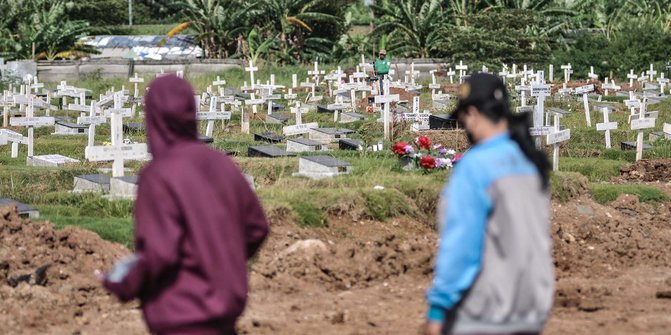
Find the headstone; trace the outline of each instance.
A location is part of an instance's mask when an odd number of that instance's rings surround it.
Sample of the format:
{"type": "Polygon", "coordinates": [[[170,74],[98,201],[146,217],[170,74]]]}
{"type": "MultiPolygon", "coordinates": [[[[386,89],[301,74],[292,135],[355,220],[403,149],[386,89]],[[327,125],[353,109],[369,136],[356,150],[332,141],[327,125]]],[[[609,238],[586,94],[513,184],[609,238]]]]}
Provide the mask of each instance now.
{"type": "Polygon", "coordinates": [[[110,179],[111,179],[108,175],[98,174],[91,174],[87,175],[80,175],[74,177],[74,186],[73,193],[101,193],[106,194],[110,192],[110,179]]]}
{"type": "Polygon", "coordinates": [[[250,146],[248,149],[248,156],[251,157],[275,158],[281,157],[294,156],[295,154],[286,151],[280,148],[273,146],[250,146]]]}
{"type": "Polygon", "coordinates": [[[605,133],[606,148],[609,149],[611,148],[611,135],[609,131],[617,129],[619,123],[609,121],[609,114],[611,110],[605,106],[600,110],[603,114],[604,123],[597,123],[596,126],[597,131],[604,131],[605,133]]]}
{"type": "Polygon", "coordinates": [[[348,129],[340,128],[313,128],[309,130],[309,138],[316,141],[326,144],[333,142],[337,142],[339,139],[346,138],[348,134],[353,133],[353,131],[348,129]]]}
{"type": "Polygon", "coordinates": [[[12,199],[4,198],[0,198],[0,206],[9,206],[13,205],[16,206],[20,217],[25,219],[26,218],[34,219],[39,218],[39,211],[35,208],[31,206],[12,199]]]}
{"type": "Polygon", "coordinates": [[[60,167],[71,164],[76,164],[81,162],[78,160],[57,154],[53,154],[51,155],[43,155],[31,156],[27,157],[27,165],[37,167],[60,167]]]}
{"type": "Polygon", "coordinates": [[[352,169],[352,165],[347,162],[339,160],[329,156],[304,156],[299,158],[299,172],[292,175],[307,177],[311,179],[319,179],[328,178],[351,173],[352,169]]]}
{"type": "Polygon", "coordinates": [[[262,142],[275,143],[279,143],[283,141],[284,140],[283,136],[268,132],[262,132],[264,133],[254,134],[254,141],[262,142]]]}
{"type": "Polygon", "coordinates": [[[290,139],[287,142],[287,147],[286,152],[306,152],[325,151],[329,148],[323,143],[308,139],[300,138],[290,139]]]}

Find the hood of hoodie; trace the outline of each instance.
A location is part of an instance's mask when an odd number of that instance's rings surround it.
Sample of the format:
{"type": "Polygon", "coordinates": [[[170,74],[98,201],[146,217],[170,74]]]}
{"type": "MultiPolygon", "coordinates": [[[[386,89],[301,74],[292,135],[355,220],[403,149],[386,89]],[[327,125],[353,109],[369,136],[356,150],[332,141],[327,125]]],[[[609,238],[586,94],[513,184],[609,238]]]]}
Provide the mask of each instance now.
{"type": "Polygon", "coordinates": [[[153,80],[145,97],[145,118],[147,137],[150,152],[154,158],[158,158],[177,145],[198,140],[196,116],[196,107],[193,89],[187,81],[174,75],[168,75],[153,80]]]}

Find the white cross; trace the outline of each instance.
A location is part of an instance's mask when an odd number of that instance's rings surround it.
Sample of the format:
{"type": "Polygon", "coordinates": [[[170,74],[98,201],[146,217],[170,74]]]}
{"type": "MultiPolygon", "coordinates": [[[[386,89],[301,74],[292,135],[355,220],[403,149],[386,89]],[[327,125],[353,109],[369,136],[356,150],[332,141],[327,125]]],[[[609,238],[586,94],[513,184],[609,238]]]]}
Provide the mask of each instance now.
{"type": "Polygon", "coordinates": [[[134,97],[137,98],[139,97],[139,91],[138,84],[140,83],[144,83],[144,78],[140,77],[139,78],[137,73],[135,73],[134,76],[129,79],[129,83],[130,82],[134,84],[134,97]]]}
{"type": "Polygon", "coordinates": [[[34,90],[34,93],[38,93],[38,91],[39,89],[44,87],[44,85],[43,83],[39,83],[38,80],[37,76],[36,76],[32,79],[34,79],[33,83],[30,87],[34,90]]]}
{"type": "Polygon", "coordinates": [[[224,107],[223,102],[221,105],[222,109],[221,113],[217,111],[218,103],[218,97],[214,96],[210,98],[210,106],[208,112],[196,112],[196,120],[207,120],[207,123],[205,136],[209,137],[213,137],[214,124],[215,120],[231,120],[231,112],[226,112],[223,107],[224,107]]]}
{"type": "Polygon", "coordinates": [[[554,128],[552,133],[547,135],[547,139],[546,141],[548,145],[553,145],[553,171],[558,171],[559,165],[559,148],[561,143],[567,141],[571,138],[571,133],[570,129],[561,130],[560,125],[560,118],[562,117],[562,113],[550,112],[554,114],[554,121],[553,126],[554,128]]]}
{"type": "Polygon", "coordinates": [[[329,104],[327,105],[327,109],[334,111],[334,122],[338,122],[338,117],[339,111],[341,111],[346,109],[350,106],[348,104],[344,104],[342,101],[342,97],[340,96],[336,96],[336,100],[334,104],[329,104]]]}
{"type": "Polygon", "coordinates": [[[450,67],[448,71],[447,72],[447,76],[449,76],[450,80],[450,84],[454,84],[454,77],[456,74],[456,72],[450,67]]]}
{"type": "MultiPolygon", "coordinates": [[[[546,97],[550,95],[551,91],[551,85],[544,83],[543,72],[539,71],[537,75],[536,81],[531,85],[531,96],[536,97],[537,102],[533,117],[534,127],[542,127],[544,123],[544,106],[546,97]]],[[[537,146],[541,146],[540,139],[541,138],[537,138],[537,146]]]]}
{"type": "Polygon", "coordinates": [[[319,81],[320,77],[319,76],[324,74],[326,72],[322,70],[320,71],[318,68],[318,63],[316,60],[314,63],[314,70],[310,71],[308,71],[308,75],[312,75],[315,85],[319,86],[319,81]]]}
{"type": "Polygon", "coordinates": [[[390,103],[400,101],[400,97],[399,94],[388,94],[389,90],[389,80],[384,79],[383,84],[383,91],[385,94],[375,96],[375,104],[384,104],[383,111],[384,136],[386,140],[391,140],[390,125],[390,103]]]}
{"type": "Polygon", "coordinates": [[[658,72],[654,70],[654,65],[652,64],[650,64],[650,70],[649,70],[646,72],[649,77],[650,82],[651,81],[654,81],[654,77],[657,73],[658,72]]]}
{"type": "Polygon", "coordinates": [[[89,106],[83,105],[69,104],[68,109],[82,112],[82,116],[77,118],[77,123],[82,125],[88,124],[89,126],[88,139],[87,146],[94,146],[94,142],[95,136],[96,125],[103,124],[107,122],[106,117],[102,116],[97,116],[97,112],[100,111],[99,104],[98,105],[94,99],[89,106]],[[89,116],[83,116],[88,109],[89,116]]]}
{"type": "Polygon", "coordinates": [[[667,78],[665,78],[665,76],[664,72],[661,72],[659,77],[658,80],[657,80],[660,86],[660,92],[662,95],[665,94],[665,88],[668,83],[669,83],[669,79],[667,78]]]}
{"type": "Polygon", "coordinates": [[[599,76],[595,73],[594,72],[594,67],[592,66],[590,66],[590,72],[588,74],[588,78],[590,78],[592,80],[598,80],[599,76]]]}
{"type": "Polygon", "coordinates": [[[526,93],[531,91],[531,87],[526,85],[526,81],[524,77],[522,77],[521,80],[521,85],[519,85],[515,86],[515,90],[519,92],[520,92],[520,102],[522,107],[526,107],[526,93]]]}
{"type": "Polygon", "coordinates": [[[502,79],[504,82],[505,83],[507,78],[509,74],[509,69],[507,64],[503,64],[502,67],[502,72],[501,70],[498,74],[502,79]]]}
{"type": "Polygon", "coordinates": [[[593,84],[589,84],[591,85],[587,85],[576,88],[574,92],[577,96],[578,95],[582,94],[583,98],[583,102],[585,113],[586,120],[588,127],[592,128],[591,127],[591,117],[589,107],[588,97],[588,93],[592,92],[595,88],[593,84]]]}
{"type": "MultiPolygon", "coordinates": [[[[242,133],[249,134],[250,131],[249,114],[243,108],[241,118],[241,129],[242,133]]],[[[256,99],[255,95],[256,94],[252,93],[249,100],[245,100],[245,106],[252,106],[253,112],[256,115],[256,106],[261,105],[265,103],[265,99],[256,99]]]]}
{"type": "Polygon", "coordinates": [[[222,80],[219,75],[216,79],[217,80],[213,81],[213,85],[217,86],[221,86],[226,85],[226,80],[222,80]]]}
{"type": "Polygon", "coordinates": [[[433,70],[429,71],[430,74],[432,79],[432,83],[428,85],[432,92],[432,98],[435,94],[436,89],[440,89],[441,88],[440,84],[437,84],[436,79],[435,72],[438,70],[433,70]]]}
{"type": "Polygon", "coordinates": [[[610,135],[611,130],[616,130],[618,127],[618,122],[609,122],[609,116],[610,108],[604,107],[600,109],[603,114],[603,118],[604,122],[602,123],[597,123],[596,126],[597,131],[605,131],[605,136],[606,148],[609,149],[611,148],[611,133],[610,135]]]}
{"type": "Polygon", "coordinates": [[[463,61],[460,61],[459,65],[458,65],[455,67],[459,72],[460,83],[463,83],[463,79],[468,68],[468,66],[463,64],[463,61]]]}
{"type": "Polygon", "coordinates": [[[302,123],[302,114],[307,113],[308,109],[304,107],[301,107],[301,105],[299,101],[295,102],[295,107],[291,107],[290,110],[292,114],[295,114],[295,117],[296,125],[301,125],[302,123]]]}
{"type": "Polygon", "coordinates": [[[123,131],[122,120],[123,116],[118,113],[112,113],[110,122],[111,128],[111,146],[86,146],[85,157],[91,162],[108,161],[113,161],[112,172],[112,177],[120,177],[124,176],[124,160],[139,160],[146,159],[148,155],[147,143],[129,144],[124,144],[122,139],[123,131]]]}
{"type": "Polygon", "coordinates": [[[570,63],[566,65],[561,65],[561,69],[564,70],[564,82],[567,83],[570,81],[570,77],[572,72],[572,67],[570,63]]]}
{"type": "Polygon", "coordinates": [[[514,64],[512,66],[512,72],[507,75],[508,78],[513,79],[517,77],[518,76],[517,71],[517,66],[518,65],[514,64]]]}
{"type": "Polygon", "coordinates": [[[250,58],[249,63],[249,65],[246,69],[245,67],[245,71],[250,73],[250,77],[251,85],[252,91],[255,87],[254,72],[259,70],[258,69],[256,66],[255,68],[253,62],[250,58]]]}
{"type": "Polygon", "coordinates": [[[4,145],[8,142],[12,142],[11,149],[11,158],[17,158],[18,154],[19,144],[28,145],[28,137],[24,137],[22,134],[12,131],[8,129],[0,129],[0,145],[4,145]]]}
{"type": "Polygon", "coordinates": [[[656,119],[654,118],[646,118],[646,99],[646,97],[641,105],[640,111],[639,118],[631,121],[631,130],[638,130],[637,140],[636,157],[636,161],[642,160],[643,156],[643,149],[644,131],[645,129],[654,128],[656,119]]]}
{"type": "Polygon", "coordinates": [[[616,91],[621,90],[621,86],[617,85],[616,84],[611,78],[610,83],[607,77],[602,87],[605,91],[605,95],[607,96],[610,90],[616,91]]]}
{"type": "Polygon", "coordinates": [[[628,79],[630,80],[629,83],[630,88],[633,87],[633,81],[638,79],[638,76],[635,74],[633,69],[631,69],[629,74],[627,76],[628,79]]]}
{"type": "MultiPolygon", "coordinates": [[[[410,69],[405,71],[406,77],[409,76],[410,80],[411,85],[415,85],[415,77],[419,75],[420,73],[420,71],[415,71],[414,66],[414,62],[412,62],[410,68],[410,69]]],[[[406,79],[406,84],[408,82],[406,79]]]]}
{"type": "Polygon", "coordinates": [[[5,91],[4,90],[2,99],[0,103],[3,107],[3,127],[8,127],[9,121],[10,107],[14,106],[14,100],[11,96],[9,91],[5,91]]]}
{"type": "Polygon", "coordinates": [[[554,66],[555,65],[551,64],[549,66],[549,80],[550,82],[554,82],[554,66]]]}
{"type": "Polygon", "coordinates": [[[27,143],[28,149],[28,157],[32,157],[34,154],[34,128],[41,127],[54,126],[55,122],[55,117],[34,117],[34,109],[35,107],[33,98],[29,96],[28,97],[22,96],[14,96],[15,103],[20,104],[27,105],[25,117],[12,117],[9,122],[11,126],[24,126],[28,127],[28,139],[27,143]]]}

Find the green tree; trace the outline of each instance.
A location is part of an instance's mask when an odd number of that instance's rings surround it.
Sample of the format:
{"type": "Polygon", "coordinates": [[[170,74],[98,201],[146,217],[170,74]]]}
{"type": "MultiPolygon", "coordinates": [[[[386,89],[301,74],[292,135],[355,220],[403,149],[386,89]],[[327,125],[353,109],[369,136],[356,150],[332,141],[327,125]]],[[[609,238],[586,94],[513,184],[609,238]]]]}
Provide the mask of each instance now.
{"type": "Polygon", "coordinates": [[[379,36],[388,35],[385,47],[392,54],[401,56],[425,58],[436,54],[448,34],[445,17],[439,0],[382,0],[372,6],[374,12],[378,20],[372,35],[379,36]]]}

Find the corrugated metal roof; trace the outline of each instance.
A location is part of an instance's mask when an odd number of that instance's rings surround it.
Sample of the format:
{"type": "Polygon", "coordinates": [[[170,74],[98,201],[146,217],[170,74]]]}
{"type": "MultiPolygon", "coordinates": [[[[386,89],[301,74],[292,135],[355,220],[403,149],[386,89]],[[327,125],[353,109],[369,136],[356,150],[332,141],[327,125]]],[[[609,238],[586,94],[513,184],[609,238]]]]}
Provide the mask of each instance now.
{"type": "MultiPolygon", "coordinates": [[[[171,38],[161,47],[157,46],[166,35],[140,35],[136,36],[118,35],[101,35],[83,38],[87,44],[100,49],[103,57],[119,53],[110,51],[116,49],[129,50],[121,54],[123,58],[131,58],[140,60],[147,59],[152,59],[159,60],[169,58],[193,58],[202,57],[203,53],[202,49],[194,43],[195,37],[188,35],[176,35],[171,38]]],[[[92,57],[97,57],[93,54],[92,57]]]]}

